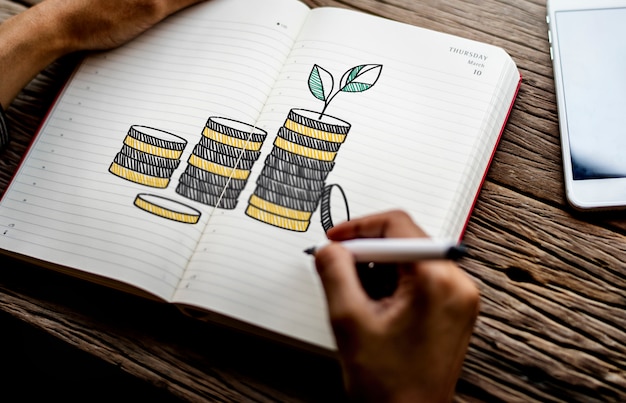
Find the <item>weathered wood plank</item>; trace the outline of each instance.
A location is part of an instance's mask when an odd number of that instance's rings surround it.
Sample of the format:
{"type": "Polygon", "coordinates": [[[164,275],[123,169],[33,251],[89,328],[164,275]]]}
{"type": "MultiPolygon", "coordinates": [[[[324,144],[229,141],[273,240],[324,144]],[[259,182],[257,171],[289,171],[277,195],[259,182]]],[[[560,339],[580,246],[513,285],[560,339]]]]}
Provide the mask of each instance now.
{"type": "Polygon", "coordinates": [[[548,400],[537,387],[547,390],[556,398],[568,401],[583,401],[593,398],[601,400],[624,400],[626,396],[626,280],[623,260],[626,255],[626,237],[594,223],[577,219],[559,209],[493,184],[486,183],[465,237],[472,256],[461,264],[479,282],[482,293],[482,308],[473,344],[480,352],[469,354],[467,368],[469,379],[487,375],[498,382],[484,384],[485,393],[508,402],[510,390],[501,388],[506,385],[522,392],[519,396],[531,396],[542,401],[548,400]],[[514,370],[503,371],[503,366],[514,370]]]}
{"type": "MultiPolygon", "coordinates": [[[[456,401],[524,401],[626,401],[626,213],[582,214],[574,212],[565,202],[553,78],[545,19],[545,0],[469,0],[465,1],[411,0],[305,0],[311,6],[336,6],[356,9],[427,28],[488,42],[508,50],[523,74],[522,86],[464,239],[472,253],[459,263],[474,277],[482,292],[481,312],[459,384],[456,401]]],[[[197,324],[165,308],[90,286],[79,286],[72,280],[37,274],[37,278],[53,278],[54,290],[31,284],[28,277],[0,275],[0,309],[165,390],[188,400],[329,401],[342,395],[338,364],[204,324],[197,324]],[[102,308],[102,301],[113,301],[110,306],[102,308]]],[[[23,92],[8,115],[18,138],[0,156],[0,195],[4,190],[52,98],[33,101],[40,93],[55,94],[60,78],[70,70],[67,65],[51,68],[23,92]]]]}
{"type": "Polygon", "coordinates": [[[328,395],[339,399],[343,394],[339,366],[335,360],[294,349],[252,336],[198,321],[185,316],[171,306],[145,300],[51,272],[47,272],[0,256],[0,267],[12,266],[14,270],[0,272],[0,309],[100,359],[177,397],[191,401],[326,402],[328,395]]]}

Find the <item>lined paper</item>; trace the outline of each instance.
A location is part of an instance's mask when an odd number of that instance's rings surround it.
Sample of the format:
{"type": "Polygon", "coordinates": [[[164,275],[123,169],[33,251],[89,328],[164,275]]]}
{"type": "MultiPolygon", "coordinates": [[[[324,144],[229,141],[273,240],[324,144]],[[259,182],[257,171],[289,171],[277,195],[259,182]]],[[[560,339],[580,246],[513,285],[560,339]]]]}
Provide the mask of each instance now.
{"type": "Polygon", "coordinates": [[[222,116],[255,122],[288,52],[306,7],[296,2],[287,2],[275,10],[241,8],[242,1],[215,0],[186,10],[163,22],[137,39],[118,49],[87,58],[63,92],[2,201],[0,212],[0,247],[68,267],[134,284],[164,299],[171,298],[211,212],[206,206],[186,200],[174,192],[175,184],[195,143],[200,139],[205,123],[210,116],[222,116]],[[122,146],[126,135],[132,125],[143,125],[165,131],[188,140],[180,165],[167,188],[157,189],[125,180],[107,171],[122,146]],[[183,224],[147,213],[132,205],[135,197],[144,192],[170,198],[202,211],[201,221],[196,225],[183,224]],[[276,25],[281,21],[288,21],[293,24],[276,25]]]}
{"type": "MultiPolygon", "coordinates": [[[[321,8],[311,12],[282,70],[259,119],[258,126],[268,131],[273,141],[292,108],[321,111],[323,103],[315,98],[308,89],[308,78],[314,64],[334,73],[336,83],[345,71],[360,64],[383,64],[382,74],[375,85],[364,93],[341,93],[331,102],[326,113],[351,124],[345,143],[341,145],[326,184],[338,184],[344,189],[352,217],[397,208],[405,209],[433,237],[459,239],[517,85],[516,70],[509,57],[500,49],[450,36],[424,31],[417,35],[418,29],[342,10],[321,8]],[[474,74],[475,67],[468,68],[467,59],[450,52],[451,47],[468,49],[486,55],[488,62],[479,77],[474,74]]],[[[310,257],[301,252],[324,238],[319,207],[313,215],[309,229],[304,233],[292,232],[245,217],[245,202],[232,212],[222,211],[213,217],[187,270],[176,300],[190,305],[209,306],[215,311],[328,349],[334,348],[325,308],[325,300],[310,257]]],[[[247,201],[255,186],[246,186],[239,203],[247,201]]],[[[266,140],[261,161],[273,150],[272,142],[266,140]]],[[[258,179],[261,165],[252,171],[254,180],[258,179]]]]}
{"type": "MultiPolygon", "coordinates": [[[[133,284],[168,301],[201,308],[326,349],[335,348],[325,308],[325,299],[311,260],[302,250],[325,239],[321,206],[289,228],[252,217],[250,212],[267,158],[272,154],[277,136],[293,109],[321,112],[324,103],[312,95],[307,81],[315,64],[332,73],[337,86],[343,73],[356,65],[383,65],[380,77],[368,91],[338,94],[326,109],[327,121],[345,121],[351,125],[334,159],[324,184],[329,190],[333,221],[391,209],[403,208],[433,237],[459,239],[517,87],[519,76],[511,59],[499,48],[345,10],[322,8],[309,11],[303,3],[291,0],[211,0],[173,16],[126,46],[87,58],[64,91],[2,201],[0,211],[0,247],[54,263],[133,284]],[[181,196],[175,189],[190,163],[205,174],[216,167],[196,157],[195,146],[203,136],[214,136],[243,148],[252,147],[253,134],[245,141],[227,140],[206,121],[217,116],[240,128],[246,123],[268,132],[259,150],[249,148],[246,153],[258,152],[258,158],[248,171],[243,152],[239,156],[230,183],[245,183],[233,207],[219,208],[181,196]],[[109,171],[133,126],[165,131],[187,142],[166,188],[154,188],[121,178],[109,171]],[[163,197],[201,213],[198,223],[183,223],[141,210],[132,203],[140,193],[145,204],[163,197]]],[[[134,139],[131,147],[150,147],[134,139]]],[[[226,200],[229,189],[224,188],[221,201],[226,200]]]]}

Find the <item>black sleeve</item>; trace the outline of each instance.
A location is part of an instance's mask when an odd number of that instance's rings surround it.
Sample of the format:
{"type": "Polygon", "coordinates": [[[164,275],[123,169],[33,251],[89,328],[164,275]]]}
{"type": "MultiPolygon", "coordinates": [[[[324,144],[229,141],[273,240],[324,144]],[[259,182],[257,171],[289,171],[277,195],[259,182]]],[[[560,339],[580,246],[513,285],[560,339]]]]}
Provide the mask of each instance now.
{"type": "Polygon", "coordinates": [[[8,143],[9,139],[9,135],[8,130],[6,123],[6,119],[4,111],[1,105],[0,106],[0,148],[4,147],[8,143]]]}

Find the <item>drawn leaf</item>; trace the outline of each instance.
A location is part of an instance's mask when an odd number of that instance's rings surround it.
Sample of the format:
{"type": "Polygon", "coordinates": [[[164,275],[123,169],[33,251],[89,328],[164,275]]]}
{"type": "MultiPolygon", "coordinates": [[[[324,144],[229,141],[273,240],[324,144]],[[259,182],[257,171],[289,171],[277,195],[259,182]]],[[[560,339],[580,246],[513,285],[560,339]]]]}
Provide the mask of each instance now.
{"type": "Polygon", "coordinates": [[[319,100],[326,101],[332,90],[334,85],[334,80],[331,74],[327,71],[316,64],[313,67],[309,77],[309,88],[312,94],[319,100]]]}
{"type": "Polygon", "coordinates": [[[356,66],[346,72],[343,76],[340,83],[340,91],[345,92],[362,92],[372,87],[378,79],[382,70],[382,65],[378,64],[370,64],[366,65],[362,65],[356,66]]]}

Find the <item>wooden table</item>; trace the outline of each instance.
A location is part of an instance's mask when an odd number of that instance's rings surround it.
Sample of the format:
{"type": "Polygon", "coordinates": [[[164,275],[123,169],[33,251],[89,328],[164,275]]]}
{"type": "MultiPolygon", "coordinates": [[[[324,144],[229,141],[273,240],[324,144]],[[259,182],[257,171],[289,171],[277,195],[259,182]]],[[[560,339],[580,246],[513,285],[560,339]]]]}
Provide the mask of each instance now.
{"type": "MultiPolygon", "coordinates": [[[[482,295],[482,308],[457,390],[457,401],[626,401],[626,263],[626,216],[622,213],[600,214],[577,214],[564,201],[557,114],[545,16],[545,0],[451,0],[447,1],[373,0],[306,0],[312,6],[331,5],[358,9],[393,19],[498,45],[508,50],[524,75],[520,92],[464,238],[472,253],[459,263],[478,282],[482,295]]],[[[330,401],[342,398],[340,372],[336,362],[185,318],[172,308],[142,300],[4,259],[0,260],[0,310],[50,334],[77,349],[83,350],[162,390],[163,396],[172,395],[190,400],[255,401],[330,401]]],[[[40,93],[42,84],[52,94],[65,68],[63,64],[50,70],[23,93],[9,112],[16,139],[1,155],[0,191],[3,191],[52,97],[48,97],[38,104],[28,97],[40,93]],[[18,114],[28,106],[31,118],[18,114]]]]}

